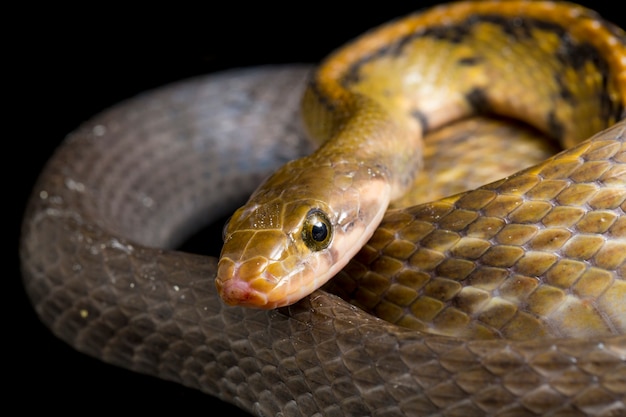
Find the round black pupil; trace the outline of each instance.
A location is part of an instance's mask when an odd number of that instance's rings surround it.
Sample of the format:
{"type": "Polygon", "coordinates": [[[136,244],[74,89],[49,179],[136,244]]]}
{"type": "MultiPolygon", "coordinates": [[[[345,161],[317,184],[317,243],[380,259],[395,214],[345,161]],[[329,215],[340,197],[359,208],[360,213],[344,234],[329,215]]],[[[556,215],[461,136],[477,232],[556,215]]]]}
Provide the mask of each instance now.
{"type": "Polygon", "coordinates": [[[316,222],[316,223],[312,225],[311,232],[311,236],[315,241],[320,242],[324,241],[326,239],[328,232],[326,225],[322,222],[316,222]]]}

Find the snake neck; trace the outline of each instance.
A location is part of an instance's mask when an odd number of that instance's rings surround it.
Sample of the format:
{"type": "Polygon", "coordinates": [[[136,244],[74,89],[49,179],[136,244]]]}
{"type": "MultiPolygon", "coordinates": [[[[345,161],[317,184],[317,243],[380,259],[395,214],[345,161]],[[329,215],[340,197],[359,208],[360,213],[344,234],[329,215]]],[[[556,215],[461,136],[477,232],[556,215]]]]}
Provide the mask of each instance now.
{"type": "Polygon", "coordinates": [[[388,113],[374,101],[367,97],[356,94],[350,99],[351,115],[328,129],[333,129],[333,139],[325,142],[311,155],[286,164],[257,189],[245,206],[235,212],[226,228],[225,240],[221,255],[216,283],[222,297],[227,303],[264,308],[274,308],[291,304],[320,287],[341,270],[369,239],[380,222],[392,199],[405,193],[421,166],[421,137],[420,126],[413,118],[402,119],[388,113]],[[315,217],[324,236],[317,241],[306,235],[311,216],[315,217]],[[396,152],[401,148],[406,148],[406,152],[396,152]]]}

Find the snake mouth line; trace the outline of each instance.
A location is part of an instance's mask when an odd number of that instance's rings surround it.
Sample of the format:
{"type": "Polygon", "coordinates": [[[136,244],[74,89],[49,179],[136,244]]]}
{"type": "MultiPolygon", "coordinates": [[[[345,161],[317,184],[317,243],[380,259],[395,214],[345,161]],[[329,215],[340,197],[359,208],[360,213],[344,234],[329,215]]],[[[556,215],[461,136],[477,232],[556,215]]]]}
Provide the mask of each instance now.
{"type": "Polygon", "coordinates": [[[267,298],[257,291],[251,288],[250,284],[241,280],[229,280],[222,284],[218,280],[217,289],[219,294],[224,302],[230,305],[238,305],[252,307],[267,306],[267,298]]]}

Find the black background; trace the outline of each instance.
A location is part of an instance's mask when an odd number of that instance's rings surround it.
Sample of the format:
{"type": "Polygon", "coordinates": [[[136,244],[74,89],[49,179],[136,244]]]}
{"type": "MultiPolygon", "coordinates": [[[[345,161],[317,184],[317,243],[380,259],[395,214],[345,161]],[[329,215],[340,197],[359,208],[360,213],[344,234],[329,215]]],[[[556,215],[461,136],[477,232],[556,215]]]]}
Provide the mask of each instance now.
{"type": "MultiPolygon", "coordinates": [[[[76,352],[52,336],[36,317],[29,304],[20,282],[17,244],[24,205],[42,166],[67,133],[94,114],[137,93],[178,80],[227,68],[289,62],[317,62],[336,47],[372,27],[437,2],[423,1],[412,4],[388,4],[339,10],[319,3],[294,3],[287,7],[256,5],[252,7],[238,3],[189,7],[173,4],[157,10],[134,11],[104,7],[66,10],[59,8],[24,10],[4,18],[17,24],[4,42],[3,67],[6,72],[3,119],[5,126],[4,178],[12,193],[6,197],[12,212],[4,217],[9,220],[10,269],[3,279],[10,284],[3,288],[4,331],[2,335],[5,380],[9,383],[9,402],[15,402],[24,411],[46,408],[51,412],[60,410],[66,415],[79,415],[92,409],[102,413],[120,411],[164,411],[175,407],[178,413],[197,411],[215,413],[219,401],[194,390],[106,365],[76,352]]],[[[584,5],[593,7],[608,19],[626,26],[617,3],[604,3],[604,8],[585,0],[584,5]]],[[[227,405],[221,415],[246,415],[236,408],[227,405]]]]}

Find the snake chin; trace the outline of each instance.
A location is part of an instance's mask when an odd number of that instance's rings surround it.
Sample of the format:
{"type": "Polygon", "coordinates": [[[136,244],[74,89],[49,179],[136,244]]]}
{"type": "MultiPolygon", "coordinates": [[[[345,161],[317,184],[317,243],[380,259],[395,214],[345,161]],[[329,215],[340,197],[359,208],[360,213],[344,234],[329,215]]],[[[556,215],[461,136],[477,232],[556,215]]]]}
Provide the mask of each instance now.
{"type": "Polygon", "coordinates": [[[216,281],[216,288],[224,302],[229,305],[239,305],[254,306],[266,304],[266,299],[260,296],[258,292],[253,290],[247,282],[239,280],[229,280],[222,284],[221,281],[216,281]]]}

